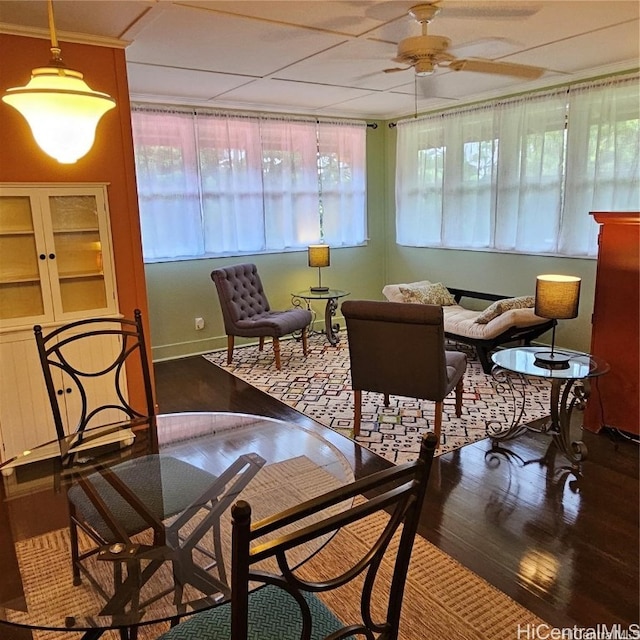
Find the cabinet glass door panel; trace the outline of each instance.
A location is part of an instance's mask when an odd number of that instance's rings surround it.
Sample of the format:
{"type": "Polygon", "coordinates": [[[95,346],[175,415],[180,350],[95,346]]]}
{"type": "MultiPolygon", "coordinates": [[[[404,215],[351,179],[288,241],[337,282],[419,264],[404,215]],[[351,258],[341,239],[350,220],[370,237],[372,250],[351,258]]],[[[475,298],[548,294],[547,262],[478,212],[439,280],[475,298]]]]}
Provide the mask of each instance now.
{"type": "Polygon", "coordinates": [[[64,313],[71,313],[81,311],[106,308],[108,306],[103,278],[99,276],[95,277],[88,277],[60,278],[60,291],[64,313]]]}
{"type": "Polygon", "coordinates": [[[99,226],[97,198],[93,195],[58,195],[60,196],[49,196],[49,205],[51,213],[51,221],[54,233],[59,231],[82,230],[98,230],[99,226]]]}
{"type": "Polygon", "coordinates": [[[100,236],[97,198],[92,195],[49,196],[52,230],[55,249],[57,277],[60,289],[61,311],[65,314],[107,308],[107,294],[103,271],[103,257],[100,236]]]}
{"type": "Polygon", "coordinates": [[[56,233],[55,238],[57,261],[57,268],[59,277],[82,276],[91,275],[95,277],[102,276],[102,254],[100,238],[98,230],[88,232],[66,233],[56,233]]]}
{"type": "Polygon", "coordinates": [[[39,281],[40,277],[39,271],[38,256],[34,234],[14,234],[8,235],[0,234],[0,282],[6,282],[39,281]]]}
{"type": "Polygon", "coordinates": [[[27,195],[23,196],[2,196],[0,199],[0,233],[25,232],[34,233],[31,203],[31,198],[27,195]]]}
{"type": "Polygon", "coordinates": [[[42,276],[41,269],[44,256],[38,249],[33,222],[32,200],[28,195],[3,196],[0,199],[0,321],[16,318],[37,318],[45,315],[45,305],[41,283],[42,276]]]}
{"type": "Polygon", "coordinates": [[[40,287],[38,282],[30,283],[0,283],[0,320],[5,320],[17,318],[23,318],[36,317],[44,315],[44,306],[40,287]]]}

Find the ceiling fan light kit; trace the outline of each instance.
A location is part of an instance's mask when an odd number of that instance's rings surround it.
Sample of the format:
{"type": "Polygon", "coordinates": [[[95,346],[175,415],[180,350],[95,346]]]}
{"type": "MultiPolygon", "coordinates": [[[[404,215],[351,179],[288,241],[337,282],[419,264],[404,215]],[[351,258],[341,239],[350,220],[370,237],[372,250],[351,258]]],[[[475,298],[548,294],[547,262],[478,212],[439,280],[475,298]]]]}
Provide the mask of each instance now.
{"type": "Polygon", "coordinates": [[[430,60],[420,60],[415,63],[414,68],[416,76],[421,77],[425,77],[431,75],[435,72],[435,67],[434,63],[430,60]]]}

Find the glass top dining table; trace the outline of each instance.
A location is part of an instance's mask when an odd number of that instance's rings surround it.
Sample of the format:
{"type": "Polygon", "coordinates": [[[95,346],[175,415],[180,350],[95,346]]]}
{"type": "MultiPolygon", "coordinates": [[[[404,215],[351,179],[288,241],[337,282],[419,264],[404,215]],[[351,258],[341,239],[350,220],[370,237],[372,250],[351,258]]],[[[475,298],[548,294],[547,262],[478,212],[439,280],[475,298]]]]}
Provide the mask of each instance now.
{"type": "MultiPolygon", "coordinates": [[[[353,468],[337,447],[310,428],[256,415],[216,412],[162,414],[136,431],[133,443],[87,452],[67,466],[61,458],[37,460],[37,448],[0,466],[0,554],[2,569],[0,580],[0,638],[11,626],[60,631],[84,632],[83,638],[97,638],[108,629],[122,629],[124,634],[137,626],[178,618],[228,601],[231,534],[230,506],[240,497],[251,503],[254,520],[267,517],[354,480],[353,468]],[[150,504],[149,495],[158,496],[168,514],[167,503],[195,503],[189,496],[201,494],[193,485],[204,480],[210,508],[176,513],[162,522],[159,541],[148,528],[115,544],[111,538],[83,561],[87,574],[74,584],[71,555],[73,545],[69,527],[70,515],[81,506],[84,513],[94,487],[102,497],[108,513],[100,522],[122,519],[124,501],[150,504]],[[213,493],[205,479],[212,479],[213,493]],[[108,481],[111,494],[103,492],[108,481]],[[28,465],[29,455],[37,461],[28,465]]],[[[77,541],[80,554],[97,545],[82,530],[77,541]]],[[[301,562],[318,550],[310,547],[301,562]]]]}

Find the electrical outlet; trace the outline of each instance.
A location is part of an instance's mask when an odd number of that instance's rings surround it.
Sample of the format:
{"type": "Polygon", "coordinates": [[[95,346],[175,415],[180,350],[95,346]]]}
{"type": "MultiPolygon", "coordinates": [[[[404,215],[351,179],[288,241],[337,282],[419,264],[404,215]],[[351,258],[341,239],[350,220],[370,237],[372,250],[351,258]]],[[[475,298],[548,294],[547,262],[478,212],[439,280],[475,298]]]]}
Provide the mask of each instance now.
{"type": "Polygon", "coordinates": [[[205,323],[203,318],[195,318],[195,328],[196,330],[200,330],[204,329],[205,323]]]}

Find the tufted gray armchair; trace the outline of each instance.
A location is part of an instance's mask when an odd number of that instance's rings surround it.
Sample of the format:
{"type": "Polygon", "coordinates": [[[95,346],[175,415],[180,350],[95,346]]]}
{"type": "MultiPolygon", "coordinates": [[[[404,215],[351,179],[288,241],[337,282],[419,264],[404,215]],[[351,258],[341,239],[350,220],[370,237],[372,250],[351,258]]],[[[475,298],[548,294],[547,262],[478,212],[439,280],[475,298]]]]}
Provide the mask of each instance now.
{"type": "Polygon", "coordinates": [[[233,361],[234,337],[259,337],[259,350],[263,351],[264,337],[272,337],[276,368],[280,371],[281,367],[279,338],[300,330],[304,355],[307,356],[307,329],[312,319],[312,313],[306,309],[294,308],[282,311],[271,310],[255,264],[238,264],[214,270],[210,275],[216,287],[222,311],[227,339],[227,365],[233,361]]]}

